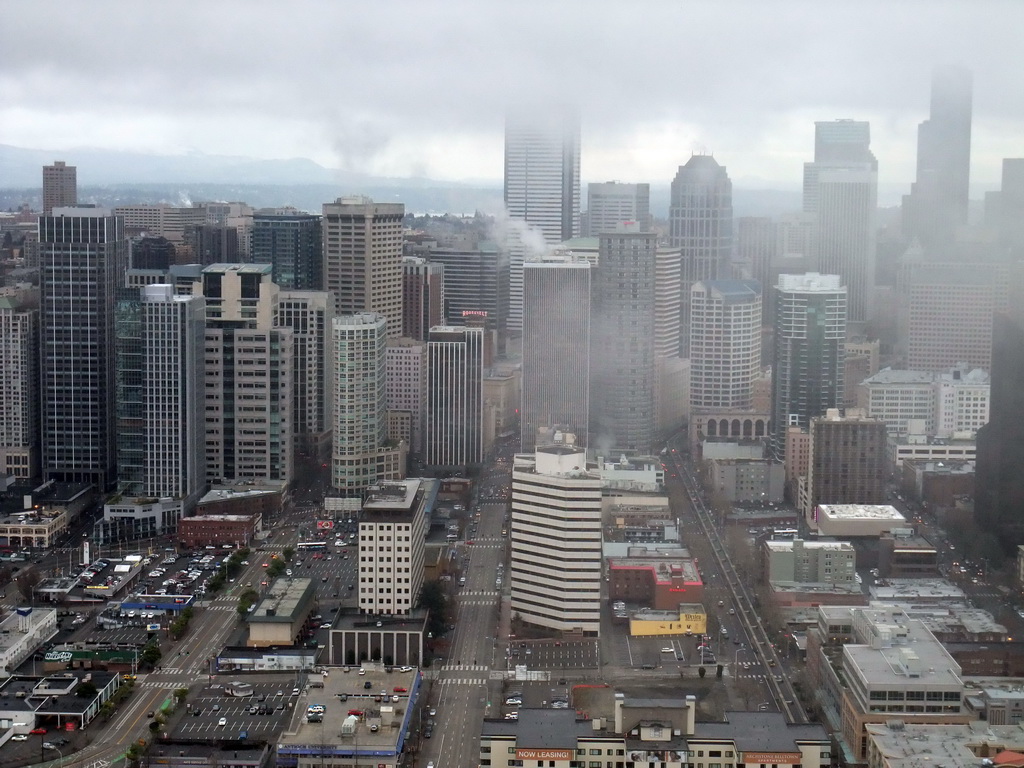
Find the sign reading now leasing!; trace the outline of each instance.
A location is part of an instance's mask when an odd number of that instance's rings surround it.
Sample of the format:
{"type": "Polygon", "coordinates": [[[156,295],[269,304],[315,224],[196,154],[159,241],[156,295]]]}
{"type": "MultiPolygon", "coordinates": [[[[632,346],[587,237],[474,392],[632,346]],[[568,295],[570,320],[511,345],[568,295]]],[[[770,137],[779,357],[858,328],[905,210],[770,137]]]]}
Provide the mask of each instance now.
{"type": "Polygon", "coordinates": [[[516,760],[571,760],[575,759],[575,750],[571,749],[548,749],[516,748],[516,760]]]}

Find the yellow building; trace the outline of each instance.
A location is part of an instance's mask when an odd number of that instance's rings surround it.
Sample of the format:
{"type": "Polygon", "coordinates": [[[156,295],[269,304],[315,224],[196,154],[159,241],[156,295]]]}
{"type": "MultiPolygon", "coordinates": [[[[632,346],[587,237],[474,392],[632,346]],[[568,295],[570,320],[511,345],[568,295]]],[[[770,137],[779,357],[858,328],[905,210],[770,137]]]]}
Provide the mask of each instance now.
{"type": "Polygon", "coordinates": [[[707,615],[702,604],[680,604],[678,611],[660,611],[646,610],[633,614],[630,618],[630,636],[643,636],[705,634],[707,630],[707,615]]]}

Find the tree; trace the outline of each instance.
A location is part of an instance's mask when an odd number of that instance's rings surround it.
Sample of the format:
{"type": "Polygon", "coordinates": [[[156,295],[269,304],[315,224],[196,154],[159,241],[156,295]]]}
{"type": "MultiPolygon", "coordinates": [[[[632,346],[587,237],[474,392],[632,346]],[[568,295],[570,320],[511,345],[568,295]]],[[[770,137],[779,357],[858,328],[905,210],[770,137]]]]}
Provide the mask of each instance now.
{"type": "Polygon", "coordinates": [[[438,638],[447,632],[447,600],[442,583],[437,580],[424,582],[419,598],[417,607],[428,610],[428,631],[434,638],[438,638]]]}
{"type": "Polygon", "coordinates": [[[174,696],[176,701],[179,705],[187,698],[188,694],[188,688],[179,688],[174,691],[174,696]]]}
{"type": "Polygon", "coordinates": [[[13,576],[13,571],[10,565],[6,564],[0,566],[0,587],[6,586],[11,583],[13,576]]]}
{"type": "Polygon", "coordinates": [[[97,686],[90,680],[82,683],[75,689],[75,696],[83,698],[94,698],[97,693],[97,686]]]}
{"type": "Polygon", "coordinates": [[[35,587],[39,584],[42,578],[38,570],[33,567],[29,567],[22,570],[15,579],[15,583],[22,597],[27,600],[33,600],[35,587]]]}
{"type": "Polygon", "coordinates": [[[698,668],[698,674],[701,679],[705,678],[706,672],[706,668],[702,666],[698,668]]]}
{"type": "Polygon", "coordinates": [[[291,561],[294,555],[294,549],[290,547],[285,547],[282,551],[282,556],[285,561],[291,561]]]}

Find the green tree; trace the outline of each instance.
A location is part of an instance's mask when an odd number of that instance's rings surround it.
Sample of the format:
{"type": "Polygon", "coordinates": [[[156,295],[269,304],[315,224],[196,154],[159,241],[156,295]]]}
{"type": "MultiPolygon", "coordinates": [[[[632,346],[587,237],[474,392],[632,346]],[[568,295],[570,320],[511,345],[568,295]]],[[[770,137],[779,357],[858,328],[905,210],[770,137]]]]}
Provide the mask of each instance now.
{"type": "Polygon", "coordinates": [[[159,645],[150,640],[143,648],[139,656],[141,663],[153,667],[159,662],[162,655],[159,645]]]}
{"type": "Polygon", "coordinates": [[[187,698],[188,694],[188,688],[179,688],[174,691],[174,696],[178,704],[182,702],[187,698]]]}
{"type": "Polygon", "coordinates": [[[418,607],[428,611],[428,619],[427,630],[435,638],[439,638],[447,632],[448,620],[448,601],[442,583],[436,579],[424,583],[418,601],[418,607]]]}
{"type": "Polygon", "coordinates": [[[97,693],[97,686],[90,680],[82,683],[75,689],[75,696],[83,698],[94,698],[97,693]]]}
{"type": "Polygon", "coordinates": [[[284,560],[290,562],[294,555],[294,549],[290,547],[285,547],[282,551],[282,556],[284,560]]]}

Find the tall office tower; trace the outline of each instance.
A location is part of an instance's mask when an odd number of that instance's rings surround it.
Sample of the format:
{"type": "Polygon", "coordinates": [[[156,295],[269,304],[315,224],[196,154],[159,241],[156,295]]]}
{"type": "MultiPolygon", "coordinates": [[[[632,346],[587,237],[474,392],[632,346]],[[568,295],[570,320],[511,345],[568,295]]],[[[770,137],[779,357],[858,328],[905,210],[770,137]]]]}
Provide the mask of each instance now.
{"type": "Polygon", "coordinates": [[[217,224],[190,224],[185,226],[183,237],[184,247],[190,251],[190,262],[205,265],[224,263],[241,263],[243,260],[240,247],[238,230],[234,227],[217,224]]]}
{"type": "Polygon", "coordinates": [[[292,422],[295,450],[319,461],[326,461],[330,454],[333,423],[333,386],[334,368],[330,356],[331,349],[330,340],[334,307],[333,297],[327,291],[281,291],[277,294],[274,327],[291,329],[293,342],[292,422]]]}
{"type": "Polygon", "coordinates": [[[104,492],[116,481],[114,355],[114,319],[115,297],[127,265],[127,247],[122,220],[103,208],[54,208],[52,216],[41,216],[38,223],[41,299],[40,366],[41,370],[43,477],[64,482],[89,482],[104,492]]]}
{"type": "Polygon", "coordinates": [[[389,444],[386,378],[387,320],[382,315],[365,312],[333,318],[332,343],[335,368],[334,391],[334,425],[331,467],[332,486],[345,495],[360,495],[371,485],[402,478],[407,446],[389,444]]]}
{"type": "Polygon", "coordinates": [[[26,479],[38,477],[40,456],[39,433],[39,421],[40,413],[38,352],[39,336],[39,290],[0,289],[0,392],[4,394],[0,398],[0,475],[26,479]]]}
{"type": "Polygon", "coordinates": [[[761,286],[756,280],[719,280],[697,282],[691,290],[690,355],[691,374],[690,391],[691,411],[735,409],[748,409],[752,407],[754,382],[760,375],[761,353],[761,286]]]}
{"type": "MultiPolygon", "coordinates": [[[[738,274],[747,275],[765,287],[775,285],[773,269],[780,260],[780,224],[768,217],[739,217],[736,221],[736,245],[735,264],[738,274]]],[[[771,305],[768,296],[762,296],[762,325],[766,327],[771,325],[772,316],[770,312],[771,305]]]]}
{"type": "Polygon", "coordinates": [[[445,285],[444,264],[427,261],[423,258],[407,256],[402,258],[403,281],[403,336],[420,341],[425,341],[430,328],[443,323],[445,306],[445,285]]]}
{"type": "Polygon", "coordinates": [[[138,270],[166,270],[176,263],[176,246],[164,237],[143,237],[132,238],[129,242],[130,252],[130,268],[138,270]]]}
{"type": "Polygon", "coordinates": [[[591,447],[604,446],[610,449],[650,450],[654,442],[656,369],[655,336],[657,238],[653,233],[621,232],[601,235],[599,263],[593,283],[591,326],[591,423],[588,440],[591,447]]]}
{"type": "Polygon", "coordinates": [[[361,614],[393,616],[408,615],[417,605],[424,578],[424,544],[428,529],[427,481],[418,478],[373,485],[368,488],[359,516],[359,538],[358,607],[361,614]]]}
{"type": "Polygon", "coordinates": [[[900,283],[903,346],[908,369],[923,371],[938,371],[948,369],[960,362],[989,371],[992,365],[993,316],[999,305],[1001,273],[990,265],[934,262],[916,262],[901,270],[900,283]]]}
{"type": "MultiPolygon", "coordinates": [[[[572,109],[541,109],[533,112],[522,110],[508,113],[505,124],[504,201],[509,216],[540,232],[548,247],[580,235],[580,120],[578,112],[572,109]]],[[[508,327],[511,332],[522,329],[522,266],[529,243],[524,242],[519,228],[513,225],[509,230],[509,242],[500,244],[508,250],[510,257],[510,278],[508,327]]]]}
{"type": "Polygon", "coordinates": [[[683,300],[681,294],[681,266],[682,258],[680,249],[662,245],[655,248],[655,287],[654,342],[654,351],[656,358],[678,358],[682,331],[680,313],[683,300]]]}
{"type": "MultiPolygon", "coordinates": [[[[386,351],[387,406],[390,413],[402,412],[408,413],[409,421],[408,444],[411,452],[417,459],[421,457],[424,449],[424,432],[426,412],[427,368],[426,341],[403,337],[389,340],[386,351]]],[[[391,434],[392,440],[398,439],[399,435],[391,434]]]]}
{"type": "Polygon", "coordinates": [[[650,231],[652,220],[650,212],[650,185],[646,183],[622,183],[613,181],[602,183],[588,183],[587,230],[584,234],[595,237],[603,233],[615,232],[621,224],[628,222],[636,222],[643,231],[650,231]]]}
{"type": "Polygon", "coordinates": [[[130,236],[145,235],[165,237],[177,245],[184,244],[186,230],[191,226],[200,226],[207,223],[207,209],[205,205],[183,206],[173,206],[166,203],[117,206],[113,209],[114,215],[123,217],[125,230],[130,236]]]}
{"type": "Polygon", "coordinates": [[[206,473],[210,483],[259,482],[285,485],[292,480],[294,459],[293,438],[294,335],[292,330],[276,325],[278,289],[271,280],[271,265],[215,264],[204,268],[193,294],[205,297],[207,327],[205,335],[205,367],[206,473]]]}
{"type": "Polygon", "coordinates": [[[930,255],[943,253],[952,244],[956,228],[967,223],[969,194],[970,153],[972,114],[972,73],[963,67],[950,66],[935,68],[932,75],[930,117],[919,125],[918,133],[917,174],[911,192],[903,200],[904,235],[909,240],[916,238],[930,255]]]}
{"type": "Polygon", "coordinates": [[[1024,419],[1020,418],[1024,410],[1024,323],[1006,313],[999,313],[995,321],[988,424],[978,430],[975,491],[975,520],[981,528],[998,536],[1009,546],[1024,541],[1024,475],[1024,419]]]}
{"type": "Polygon", "coordinates": [[[727,278],[733,246],[733,223],[732,186],[725,167],[720,165],[711,155],[693,155],[685,165],[680,166],[671,186],[671,196],[669,212],[669,243],[682,251],[681,277],[680,340],[679,357],[689,357],[690,290],[695,282],[727,278]]]}
{"type": "Polygon", "coordinates": [[[260,209],[253,213],[250,255],[252,263],[268,263],[273,265],[273,281],[283,290],[318,291],[323,290],[323,253],[320,216],[299,211],[291,207],[260,209]]]}
{"type": "Polygon", "coordinates": [[[429,331],[427,348],[428,364],[427,406],[424,464],[435,469],[451,469],[463,471],[470,466],[479,464],[483,458],[483,402],[484,336],[482,327],[437,326],[429,331]]]}
{"type": "Polygon", "coordinates": [[[996,219],[1000,242],[1005,250],[1008,260],[1019,260],[1024,258],[1024,158],[1004,158],[1002,164],[1001,188],[998,194],[998,209],[996,219]]]}
{"type": "Polygon", "coordinates": [[[780,275],[775,290],[774,352],[772,384],[771,445],[776,460],[784,458],[787,429],[792,426],[808,428],[812,418],[825,414],[829,408],[839,408],[843,401],[847,293],[839,276],[808,273],[804,275],[780,275]]]}
{"type": "Polygon", "coordinates": [[[804,212],[814,217],[813,252],[816,268],[823,273],[839,275],[848,291],[847,322],[865,323],[871,316],[871,297],[874,287],[876,252],[877,162],[870,150],[870,128],[867,122],[849,120],[815,123],[815,160],[804,165],[804,212]]]}
{"type": "Polygon", "coordinates": [[[545,261],[526,261],[523,272],[524,294],[521,429],[521,450],[528,451],[535,447],[538,427],[556,427],[576,434],[581,445],[587,445],[590,387],[591,263],[566,257],[545,261]]]}
{"type": "Polygon", "coordinates": [[[172,284],[154,284],[122,294],[117,303],[116,321],[118,510],[107,510],[99,527],[101,540],[127,540],[173,532],[179,520],[191,510],[206,486],[205,459],[205,373],[204,369],[205,301],[199,297],[175,295],[172,284]]]}
{"type": "Polygon", "coordinates": [[[66,165],[65,161],[55,161],[53,165],[43,166],[43,215],[51,215],[54,208],[72,207],[77,205],[77,167],[66,165]]]}
{"type": "Polygon", "coordinates": [[[840,416],[838,409],[829,409],[825,415],[812,418],[810,425],[810,464],[808,476],[808,503],[804,510],[808,525],[815,531],[814,509],[820,504],[884,504],[886,500],[887,456],[887,435],[885,423],[859,414],[840,416]]]}
{"type": "Polygon", "coordinates": [[[443,306],[444,324],[459,325],[466,316],[486,316],[488,330],[497,331],[501,338],[505,334],[509,309],[509,250],[491,241],[478,241],[474,239],[469,242],[455,242],[409,248],[417,256],[426,258],[428,262],[442,265],[444,289],[443,306]]]}
{"type": "Polygon", "coordinates": [[[600,636],[602,540],[601,512],[602,506],[601,478],[587,469],[585,450],[576,446],[549,445],[538,447],[533,454],[516,455],[513,468],[512,485],[510,585],[512,611],[528,624],[564,632],[578,632],[590,636],[600,636]]]}
{"type": "Polygon", "coordinates": [[[323,205],[324,287],[335,296],[335,317],[369,312],[378,314],[386,320],[388,337],[395,338],[402,335],[402,270],[404,205],[400,203],[375,203],[366,197],[345,197],[323,205]]]}

